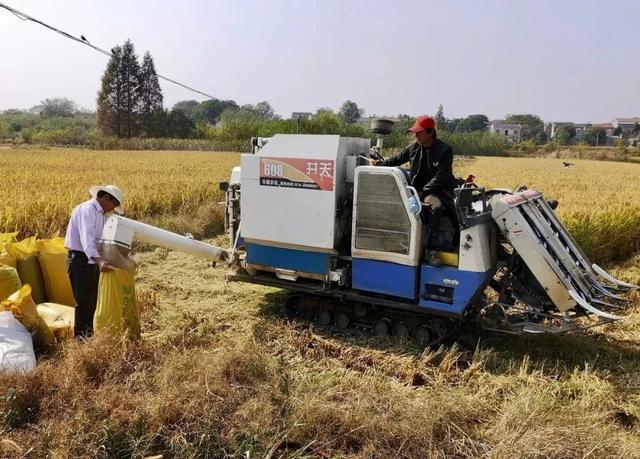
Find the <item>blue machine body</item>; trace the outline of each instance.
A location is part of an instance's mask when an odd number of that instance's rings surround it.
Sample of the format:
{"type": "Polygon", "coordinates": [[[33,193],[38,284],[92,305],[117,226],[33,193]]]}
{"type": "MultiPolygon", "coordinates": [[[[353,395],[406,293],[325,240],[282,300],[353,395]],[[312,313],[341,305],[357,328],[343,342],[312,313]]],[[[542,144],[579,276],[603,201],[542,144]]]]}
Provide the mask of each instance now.
{"type": "Polygon", "coordinates": [[[453,267],[424,265],[417,267],[407,266],[389,262],[363,259],[353,259],[352,268],[352,287],[358,290],[377,293],[417,301],[418,305],[430,309],[453,315],[462,314],[472,301],[478,291],[482,291],[493,276],[494,271],[480,272],[463,271],[453,267]]]}
{"type": "Polygon", "coordinates": [[[418,267],[404,265],[388,262],[374,260],[360,259],[355,258],[352,262],[352,287],[356,289],[410,299],[415,299],[417,290],[417,281],[418,267]]]}
{"type": "Polygon", "coordinates": [[[420,286],[419,305],[444,312],[455,314],[461,314],[470,304],[478,291],[482,292],[493,276],[494,271],[480,272],[463,271],[452,267],[438,266],[432,266],[423,264],[420,269],[420,286]]]}
{"type": "Polygon", "coordinates": [[[293,249],[268,246],[252,243],[248,243],[246,247],[247,255],[247,261],[252,264],[316,274],[327,274],[329,270],[329,262],[330,254],[326,253],[293,249]]]}
{"type": "MultiPolygon", "coordinates": [[[[446,314],[457,315],[462,314],[471,303],[478,292],[484,290],[495,271],[479,272],[463,271],[453,267],[428,265],[410,266],[383,261],[354,258],[352,262],[351,287],[356,290],[386,295],[402,301],[408,301],[430,310],[440,311],[446,314]]],[[[247,253],[247,261],[252,264],[321,275],[327,275],[330,270],[330,254],[326,253],[268,246],[249,242],[246,247],[247,253]]]]}

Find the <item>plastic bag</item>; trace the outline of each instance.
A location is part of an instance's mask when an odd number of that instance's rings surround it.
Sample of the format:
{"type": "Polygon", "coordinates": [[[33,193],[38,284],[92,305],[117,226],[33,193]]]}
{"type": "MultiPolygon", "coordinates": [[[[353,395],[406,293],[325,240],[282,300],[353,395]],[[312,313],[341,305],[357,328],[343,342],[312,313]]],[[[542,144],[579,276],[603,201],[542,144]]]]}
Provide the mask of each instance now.
{"type": "Polygon", "coordinates": [[[19,321],[18,322],[10,311],[4,311],[0,313],[0,370],[6,372],[14,373],[21,372],[29,372],[35,369],[36,365],[36,360],[33,345],[32,338],[30,334],[19,321]]]}
{"type": "MultiPolygon", "coordinates": [[[[35,246],[38,253],[37,257],[40,265],[46,296],[46,301],[69,306],[75,306],[75,301],[71,285],[67,271],[67,250],[64,246],[64,241],[61,237],[47,240],[37,240],[35,246]]],[[[35,301],[40,304],[43,301],[35,301]]]]}
{"type": "Polygon", "coordinates": [[[135,273],[120,269],[101,273],[99,281],[97,306],[94,318],[94,331],[97,333],[106,331],[115,334],[123,333],[131,339],[137,339],[140,335],[140,325],[139,310],[135,293],[135,273]]]}
{"type": "Polygon", "coordinates": [[[13,294],[6,300],[2,301],[3,309],[11,311],[14,315],[33,335],[33,341],[37,349],[42,347],[47,348],[55,345],[55,337],[45,322],[38,314],[37,309],[31,294],[31,287],[25,284],[22,288],[13,294]]]}
{"type": "Polygon", "coordinates": [[[0,301],[7,299],[10,295],[20,289],[22,285],[21,283],[16,269],[12,267],[6,265],[0,264],[0,301]]]}
{"type": "Polygon", "coordinates": [[[57,341],[61,341],[66,339],[70,339],[74,337],[75,308],[63,305],[52,303],[43,303],[37,305],[37,313],[42,318],[53,333],[57,341]]]}

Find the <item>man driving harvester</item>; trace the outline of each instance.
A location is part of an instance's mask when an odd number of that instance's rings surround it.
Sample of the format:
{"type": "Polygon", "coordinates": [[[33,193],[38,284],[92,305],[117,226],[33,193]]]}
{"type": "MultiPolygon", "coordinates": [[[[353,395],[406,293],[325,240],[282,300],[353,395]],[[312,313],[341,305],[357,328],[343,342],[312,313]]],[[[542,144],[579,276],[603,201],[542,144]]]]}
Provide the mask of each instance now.
{"type": "MultiPolygon", "coordinates": [[[[451,146],[437,138],[435,119],[427,115],[421,115],[416,120],[413,126],[406,131],[415,134],[416,141],[405,148],[395,156],[386,160],[376,160],[373,165],[388,166],[399,166],[410,161],[409,183],[416,189],[423,204],[422,218],[427,231],[423,235],[423,247],[427,247],[430,235],[437,230],[441,215],[446,210],[454,211],[454,190],[456,183],[452,168],[453,160],[453,155],[451,146]]],[[[428,257],[431,264],[440,264],[436,253],[430,253],[428,257]]]]}

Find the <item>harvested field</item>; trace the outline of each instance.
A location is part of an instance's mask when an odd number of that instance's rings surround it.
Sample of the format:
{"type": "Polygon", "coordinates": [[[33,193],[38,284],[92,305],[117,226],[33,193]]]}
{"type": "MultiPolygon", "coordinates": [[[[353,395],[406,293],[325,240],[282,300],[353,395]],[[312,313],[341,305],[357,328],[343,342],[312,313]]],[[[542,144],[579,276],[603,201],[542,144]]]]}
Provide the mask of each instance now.
{"type": "MultiPolygon", "coordinates": [[[[85,344],[69,343],[52,356],[43,356],[34,375],[0,377],[0,411],[3,431],[0,449],[3,457],[141,457],[162,454],[166,457],[495,457],[640,457],[640,297],[623,322],[583,334],[558,337],[467,337],[455,345],[427,351],[397,340],[333,333],[284,320],[281,290],[224,282],[224,270],[186,255],[155,249],[136,255],[141,267],[137,277],[138,296],[143,309],[143,339],[134,345],[97,339],[85,344]]],[[[631,257],[638,232],[623,233],[639,214],[633,206],[640,201],[640,187],[632,178],[640,165],[578,161],[573,168],[563,168],[560,160],[501,158],[481,158],[457,162],[458,174],[474,173],[481,185],[516,187],[518,183],[542,190],[548,198],[560,199],[560,214],[597,259],[627,258],[613,272],[629,281],[640,282],[640,259],[631,257]]],[[[66,203],[42,207],[29,221],[44,235],[52,220],[62,229],[69,209],[83,198],[91,182],[115,182],[128,191],[135,217],[157,222],[161,214],[198,213],[198,206],[188,207],[188,196],[200,196],[199,206],[218,198],[217,183],[237,161],[237,155],[216,153],[122,153],[112,165],[126,172],[114,178],[108,166],[79,179],[75,163],[91,152],[47,150],[32,158],[31,169],[57,171],[53,195],[66,203]],[[184,196],[183,207],[146,206],[142,203],[162,187],[184,196]],[[154,166],[135,163],[141,154],[154,166]],[[47,166],[32,167],[41,159],[47,166]]],[[[3,220],[29,204],[32,192],[14,185],[22,182],[10,175],[3,220]]],[[[36,181],[32,189],[45,198],[47,188],[36,181]]],[[[18,162],[20,151],[8,151],[10,160],[18,162]]],[[[162,217],[174,226],[184,221],[162,217]]],[[[223,236],[212,242],[225,245],[223,236]]]]}

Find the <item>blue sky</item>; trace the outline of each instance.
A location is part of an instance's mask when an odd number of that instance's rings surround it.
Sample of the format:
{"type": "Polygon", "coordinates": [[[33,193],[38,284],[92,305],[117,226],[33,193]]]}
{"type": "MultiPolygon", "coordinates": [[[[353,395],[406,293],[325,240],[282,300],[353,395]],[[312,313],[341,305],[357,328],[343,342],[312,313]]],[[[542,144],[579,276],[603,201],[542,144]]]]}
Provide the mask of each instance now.
{"type": "MultiPolygon", "coordinates": [[[[92,43],[108,49],[130,37],[140,55],[150,49],[159,72],[220,98],[233,99],[242,104],[268,100],[279,114],[287,116],[293,111],[315,111],[319,106],[337,108],[347,99],[355,100],[368,114],[433,113],[441,103],[448,118],[483,112],[493,119],[509,113],[536,113],[547,120],[608,121],[617,116],[640,116],[640,1],[506,1],[419,1],[279,0],[179,1],[1,0],[11,6],[78,36],[83,33],[92,43]]],[[[106,57],[32,23],[23,21],[0,9],[0,109],[33,106],[46,97],[69,97],[84,107],[93,108],[106,57]]],[[[183,99],[205,99],[163,81],[166,106],[183,99]]]]}

